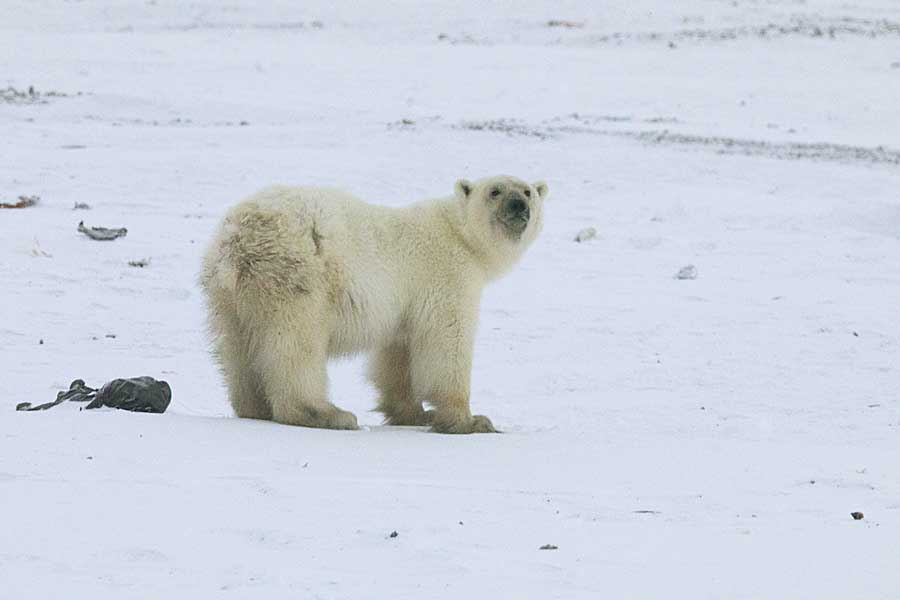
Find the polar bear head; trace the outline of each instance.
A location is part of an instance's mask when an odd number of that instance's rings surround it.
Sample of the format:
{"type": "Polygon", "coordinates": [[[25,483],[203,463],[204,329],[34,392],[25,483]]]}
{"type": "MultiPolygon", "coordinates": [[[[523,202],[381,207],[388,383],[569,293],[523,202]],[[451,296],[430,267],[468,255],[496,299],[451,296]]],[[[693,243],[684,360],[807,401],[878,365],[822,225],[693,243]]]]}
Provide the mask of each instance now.
{"type": "Polygon", "coordinates": [[[494,264],[495,269],[502,272],[511,267],[537,236],[542,227],[543,202],[548,193],[548,185],[542,181],[530,184],[512,176],[495,176],[473,181],[462,179],[456,182],[455,192],[462,209],[463,221],[463,233],[469,243],[483,252],[494,264]]]}

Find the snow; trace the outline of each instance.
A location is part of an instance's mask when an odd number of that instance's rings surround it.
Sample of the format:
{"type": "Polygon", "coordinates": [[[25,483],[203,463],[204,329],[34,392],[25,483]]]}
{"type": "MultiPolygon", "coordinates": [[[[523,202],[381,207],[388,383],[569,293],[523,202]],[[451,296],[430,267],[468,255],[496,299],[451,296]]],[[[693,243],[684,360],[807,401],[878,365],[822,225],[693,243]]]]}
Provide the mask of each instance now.
{"type": "Polygon", "coordinates": [[[424,3],[229,2],[64,3],[8,0],[0,24],[0,86],[42,92],[38,102],[0,100],[0,202],[38,194],[34,208],[0,210],[0,354],[8,392],[0,417],[0,598],[281,598],[900,598],[900,347],[897,312],[900,295],[900,8],[890,0],[492,3],[437,0],[424,3]],[[459,437],[381,426],[360,358],[331,369],[332,397],[365,425],[357,432],[318,431],[231,418],[223,386],[209,355],[196,276],[202,247],[227,205],[274,182],[338,185],[372,202],[397,205],[450,193],[455,179],[503,172],[550,182],[545,231],[519,268],[486,291],[476,349],[471,403],[505,433],[459,437]],[[16,413],[16,402],[49,402],[76,377],[96,386],[113,378],[147,374],[170,381],[174,401],[165,416],[59,406],[47,412],[16,413]],[[128,236],[111,242],[94,242],[75,230],[82,219],[87,226],[128,227],[128,236]],[[685,264],[697,267],[694,281],[673,278],[685,264]],[[572,241],[586,227],[597,228],[595,240],[572,241]],[[572,21],[573,27],[547,27],[549,20],[572,21]]]}

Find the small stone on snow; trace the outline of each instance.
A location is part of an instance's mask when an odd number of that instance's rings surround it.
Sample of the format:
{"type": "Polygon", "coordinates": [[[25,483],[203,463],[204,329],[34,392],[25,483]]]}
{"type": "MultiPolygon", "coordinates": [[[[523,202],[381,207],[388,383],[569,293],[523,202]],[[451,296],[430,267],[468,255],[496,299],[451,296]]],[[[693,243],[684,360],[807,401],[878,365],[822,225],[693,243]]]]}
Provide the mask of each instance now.
{"type": "Polygon", "coordinates": [[[697,268],[693,265],[686,265],[677,272],[674,278],[680,280],[693,280],[697,278],[698,274],[697,268]]]}
{"type": "Polygon", "coordinates": [[[574,240],[579,243],[591,240],[596,238],[597,232],[594,227],[588,227],[578,232],[574,240]]]}

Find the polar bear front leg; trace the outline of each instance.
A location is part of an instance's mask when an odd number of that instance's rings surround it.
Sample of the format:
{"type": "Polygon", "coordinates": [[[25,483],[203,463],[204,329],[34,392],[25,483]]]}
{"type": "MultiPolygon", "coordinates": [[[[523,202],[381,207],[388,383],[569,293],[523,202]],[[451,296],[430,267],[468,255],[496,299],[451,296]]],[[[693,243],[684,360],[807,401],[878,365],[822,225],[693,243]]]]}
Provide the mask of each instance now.
{"type": "Polygon", "coordinates": [[[484,415],[472,415],[470,409],[470,382],[475,329],[477,318],[477,302],[468,305],[447,306],[434,312],[432,321],[417,332],[414,343],[410,350],[412,383],[414,392],[418,398],[423,398],[433,406],[432,431],[457,434],[497,432],[490,420],[484,415]]]}
{"type": "Polygon", "coordinates": [[[386,424],[403,426],[428,425],[432,422],[433,411],[424,411],[422,398],[416,398],[413,390],[410,371],[411,367],[409,345],[403,341],[397,341],[376,351],[370,359],[368,375],[380,394],[376,410],[384,414],[386,424]]]}
{"type": "Polygon", "coordinates": [[[308,305],[295,307],[287,312],[272,311],[272,316],[281,314],[282,318],[275,319],[265,329],[259,341],[257,358],[258,372],[271,407],[273,420],[279,423],[329,429],[358,429],[357,419],[352,413],[340,409],[327,400],[327,337],[323,337],[322,330],[324,319],[314,319],[315,312],[308,305]]]}

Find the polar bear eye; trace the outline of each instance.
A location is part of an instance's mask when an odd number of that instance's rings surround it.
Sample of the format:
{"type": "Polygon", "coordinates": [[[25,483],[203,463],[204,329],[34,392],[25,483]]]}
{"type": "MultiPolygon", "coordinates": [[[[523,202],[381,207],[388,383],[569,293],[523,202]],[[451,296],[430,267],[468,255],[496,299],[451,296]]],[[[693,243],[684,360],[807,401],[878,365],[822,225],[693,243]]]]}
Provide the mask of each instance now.
{"type": "Polygon", "coordinates": [[[531,197],[531,191],[530,189],[526,189],[524,192],[525,196],[529,198],[531,197]]]}
{"type": "Polygon", "coordinates": [[[490,196],[494,198],[498,197],[500,194],[501,193],[499,189],[498,188],[494,188],[490,193],[490,196]]]}

